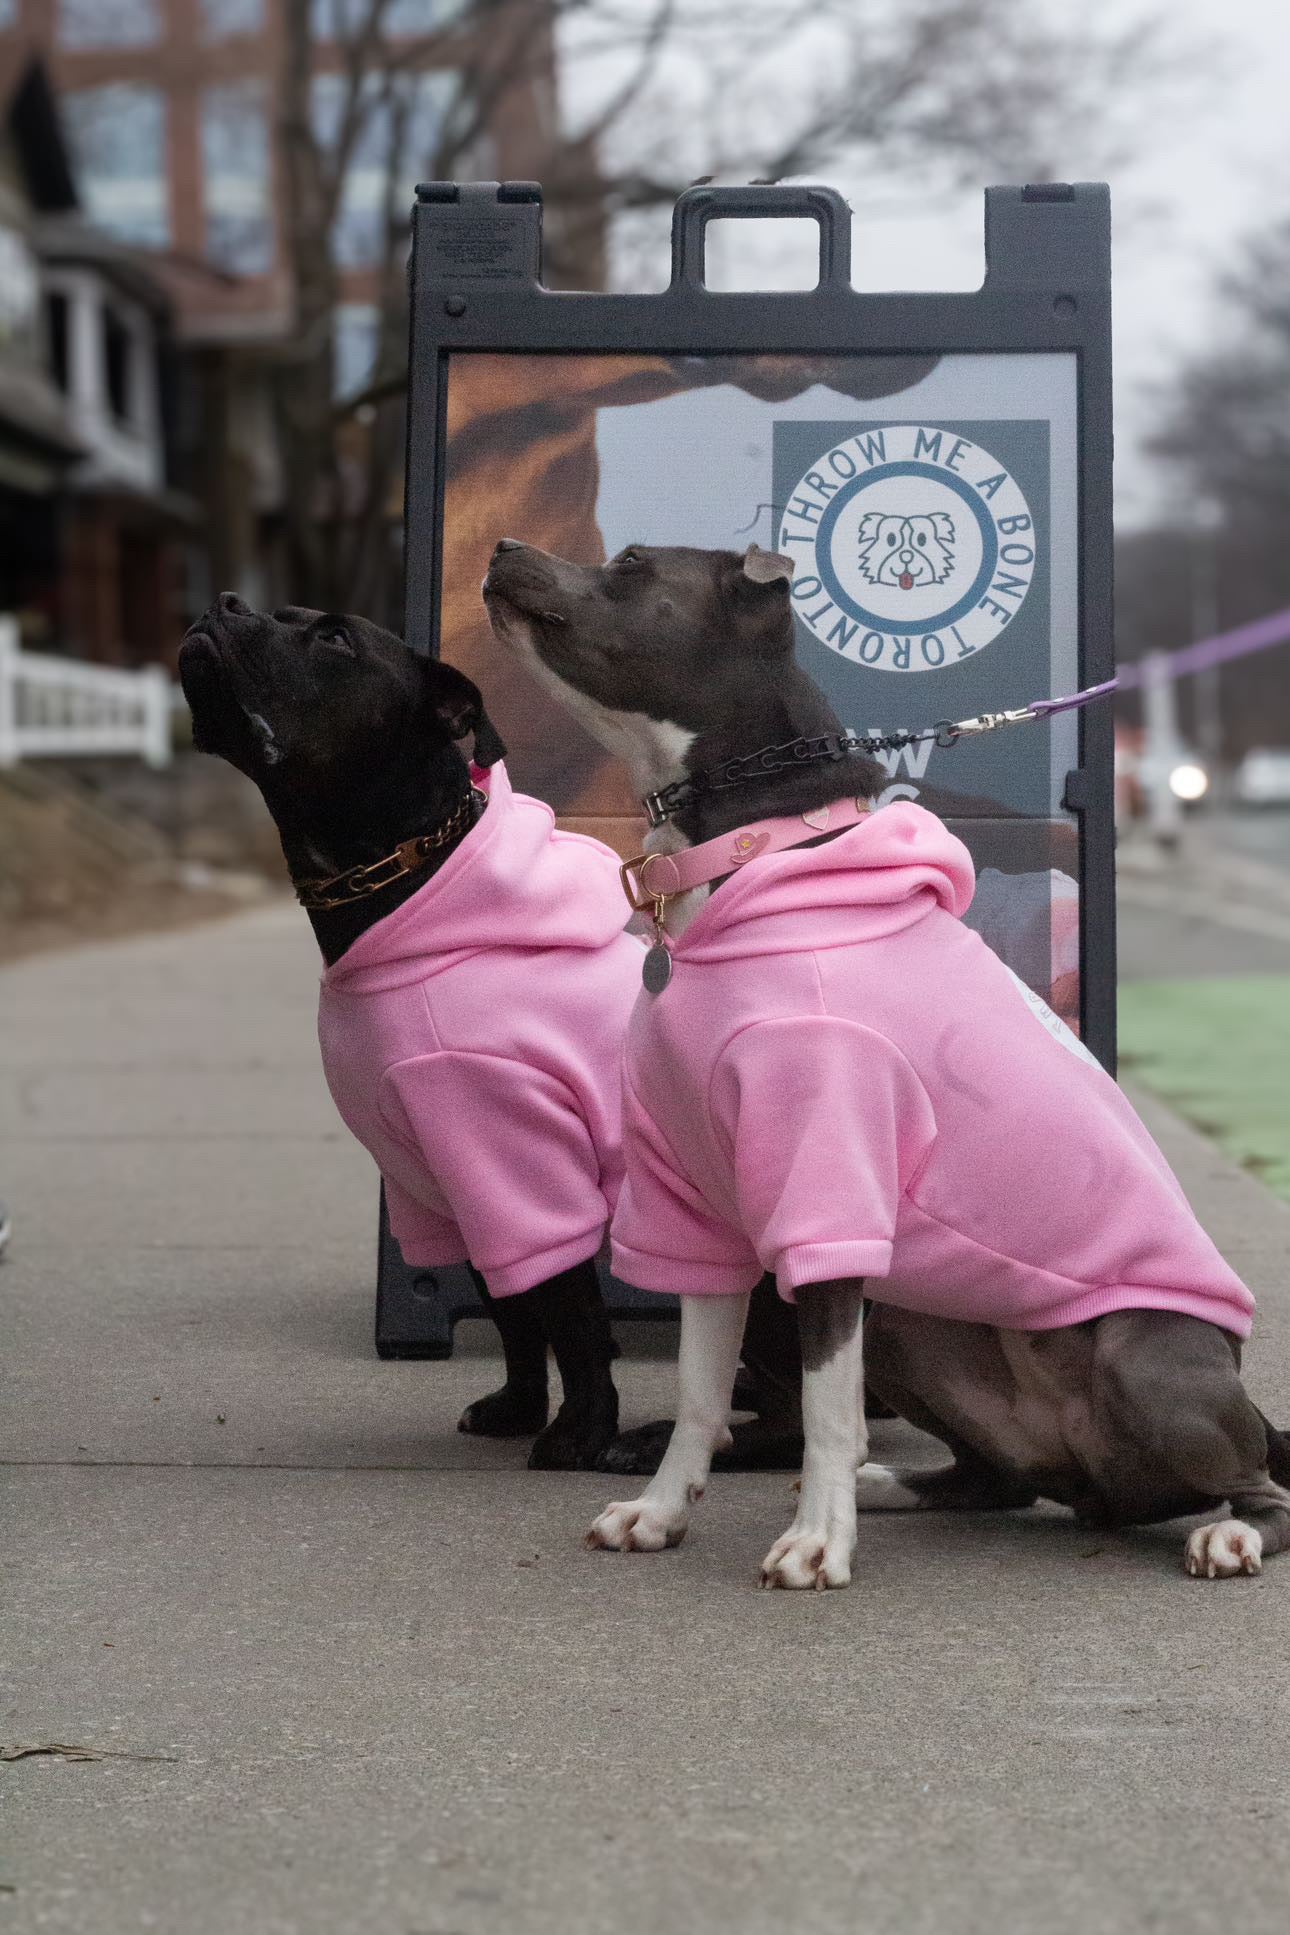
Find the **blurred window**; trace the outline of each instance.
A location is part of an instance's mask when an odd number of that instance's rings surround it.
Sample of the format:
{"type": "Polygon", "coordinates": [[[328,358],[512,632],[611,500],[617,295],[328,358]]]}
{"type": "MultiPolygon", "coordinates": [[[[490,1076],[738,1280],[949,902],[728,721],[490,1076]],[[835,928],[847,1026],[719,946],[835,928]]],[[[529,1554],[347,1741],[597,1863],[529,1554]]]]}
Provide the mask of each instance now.
{"type": "Polygon", "coordinates": [[[390,37],[423,35],[443,27],[462,11],[463,0],[392,0],[385,18],[385,33],[390,37]]]}
{"type": "Polygon", "coordinates": [[[333,313],[334,388],[338,396],[349,397],[362,390],[369,382],[375,369],[380,313],[374,304],[341,304],[333,313]]]}
{"type": "Polygon", "coordinates": [[[219,40],[245,34],[259,34],[265,25],[264,0],[200,0],[206,39],[219,40]]]}
{"type": "Polygon", "coordinates": [[[70,380],[69,305],[67,296],[60,291],[51,291],[46,298],[46,322],[50,372],[56,385],[63,394],[68,393],[70,380]]]}
{"type": "Polygon", "coordinates": [[[352,35],[367,13],[366,0],[311,0],[311,29],[314,40],[323,41],[352,35]]]}
{"type": "Polygon", "coordinates": [[[29,347],[33,344],[39,311],[39,284],[36,260],[25,234],[6,224],[0,224],[0,345],[14,343],[29,347]]]}
{"type": "Polygon", "coordinates": [[[0,31],[16,24],[17,12],[17,0],[0,0],[0,31]]]}
{"type": "MultiPolygon", "coordinates": [[[[416,181],[430,169],[445,109],[456,89],[455,76],[444,70],[386,76],[369,75],[359,103],[361,126],[351,152],[333,238],[336,266],[352,270],[371,268],[381,261],[387,198],[391,191],[392,149],[401,129],[399,164],[393,170],[392,206],[401,221],[410,207],[416,181]]],[[[341,75],[326,74],[313,77],[313,113],[315,136],[324,148],[334,148],[341,136],[347,83],[341,75]]]]}
{"type": "Polygon", "coordinates": [[[130,333],[110,304],[105,304],[102,311],[102,325],[105,387],[112,416],[118,424],[127,425],[134,420],[130,333]]]}
{"type": "MultiPolygon", "coordinates": [[[[466,0],[390,0],[381,20],[385,38],[411,37],[429,34],[444,27],[462,12],[466,0]]],[[[371,14],[372,0],[311,0],[312,29],[315,39],[352,38],[364,28],[371,14]]]]}
{"type": "Polygon", "coordinates": [[[71,48],[93,48],[150,45],[161,37],[161,25],[158,0],[58,0],[59,39],[64,46],[71,48]]]}
{"type": "Polygon", "coordinates": [[[268,118],[263,84],[255,79],[207,88],[201,99],[201,127],[206,253],[217,265],[236,274],[263,274],[272,266],[274,248],[268,118]]]}
{"type": "Polygon", "coordinates": [[[169,242],[168,186],[166,172],[166,105],[160,89],[140,83],[120,82],[65,93],[61,104],[83,199],[89,219],[127,241],[162,248],[169,242]]]}

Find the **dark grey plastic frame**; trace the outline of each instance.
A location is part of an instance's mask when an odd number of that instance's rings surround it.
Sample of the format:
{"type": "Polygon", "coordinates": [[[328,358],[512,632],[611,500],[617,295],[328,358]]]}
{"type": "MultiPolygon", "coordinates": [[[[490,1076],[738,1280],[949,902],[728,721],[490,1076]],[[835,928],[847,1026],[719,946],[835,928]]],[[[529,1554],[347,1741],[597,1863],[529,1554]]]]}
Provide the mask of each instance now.
{"type": "MultiPolygon", "coordinates": [[[[1109,190],[1103,185],[1050,183],[985,190],[986,275],[980,290],[963,293],[860,293],[850,285],[851,214],[841,196],[825,186],[698,187],[684,192],[673,211],[671,284],[658,295],[559,293],[541,284],[542,189],[535,183],[423,183],[413,211],[406,529],[405,629],[409,644],[431,654],[438,650],[448,355],[454,352],[734,354],[744,352],[907,354],[1073,352],[1077,359],[1079,663],[1081,685],[1105,680],[1114,674],[1109,190]],[[806,292],[711,292],[704,283],[705,232],[712,219],[814,218],[819,228],[819,285],[806,292]]],[[[1104,704],[1079,714],[1079,765],[1067,776],[1064,804],[1081,818],[1079,885],[1083,1038],[1114,1073],[1116,989],[1112,714],[1104,704]]],[[[456,1317],[479,1307],[465,1269],[418,1274],[404,1265],[382,1214],[376,1342],[381,1355],[445,1356],[456,1317]]],[[[633,1314],[667,1315],[670,1300],[646,1300],[614,1283],[610,1299],[633,1314]]]]}

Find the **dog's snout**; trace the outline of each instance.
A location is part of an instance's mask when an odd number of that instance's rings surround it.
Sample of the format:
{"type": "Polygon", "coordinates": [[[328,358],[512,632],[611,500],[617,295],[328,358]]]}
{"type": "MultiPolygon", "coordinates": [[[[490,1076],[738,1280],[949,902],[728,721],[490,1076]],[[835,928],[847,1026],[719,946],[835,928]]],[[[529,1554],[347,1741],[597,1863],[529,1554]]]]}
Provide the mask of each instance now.
{"type": "Polygon", "coordinates": [[[233,616],[253,616],[251,609],[242,599],[232,592],[220,592],[216,600],[216,607],[221,614],[233,616]]]}
{"type": "Polygon", "coordinates": [[[525,548],[521,541],[510,538],[502,538],[496,543],[494,555],[501,554],[516,550],[525,548]]]}

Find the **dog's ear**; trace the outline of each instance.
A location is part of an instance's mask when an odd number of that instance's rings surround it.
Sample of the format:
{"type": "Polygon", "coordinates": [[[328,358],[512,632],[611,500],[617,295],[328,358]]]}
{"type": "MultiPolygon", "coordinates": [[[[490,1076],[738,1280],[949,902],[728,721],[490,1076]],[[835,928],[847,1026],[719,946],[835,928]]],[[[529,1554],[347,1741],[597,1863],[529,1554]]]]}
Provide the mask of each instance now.
{"type": "Polygon", "coordinates": [[[751,656],[769,660],[793,651],[794,631],[790,594],[794,568],[793,559],[764,550],[754,543],[748,549],[729,587],[740,615],[739,636],[742,649],[751,656]]]}
{"type": "Polygon", "coordinates": [[[505,757],[506,747],[487,714],[481,701],[474,729],[473,759],[476,766],[482,769],[488,769],[505,757]]]}
{"type": "Polygon", "coordinates": [[[506,748],[488,716],[478,687],[456,668],[437,660],[429,660],[428,665],[431,700],[435,714],[452,740],[460,740],[474,734],[473,759],[478,768],[488,769],[504,757],[506,748]]]}
{"type": "Polygon", "coordinates": [[[771,585],[781,581],[786,585],[791,585],[794,572],[794,563],[788,557],[762,549],[754,542],[748,549],[743,560],[743,571],[746,578],[757,585],[771,585]]]}

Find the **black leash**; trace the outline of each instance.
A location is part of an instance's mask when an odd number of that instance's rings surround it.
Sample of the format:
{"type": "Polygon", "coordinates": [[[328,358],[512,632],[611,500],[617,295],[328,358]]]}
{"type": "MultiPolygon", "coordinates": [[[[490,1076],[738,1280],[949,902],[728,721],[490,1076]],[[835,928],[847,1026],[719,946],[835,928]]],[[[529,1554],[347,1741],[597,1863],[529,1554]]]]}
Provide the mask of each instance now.
{"type": "Polygon", "coordinates": [[[1118,682],[1113,679],[1061,699],[1036,701],[1022,708],[978,715],[957,722],[944,720],[920,730],[899,728],[887,733],[859,734],[850,729],[817,736],[804,736],[724,761],[718,766],[674,782],[645,797],[643,803],[651,828],[658,828],[697,798],[755,781],[793,767],[824,760],[839,761],[856,754],[895,751],[930,740],[943,750],[953,747],[962,737],[980,734],[1082,706],[1114,691],[1118,682]]]}

